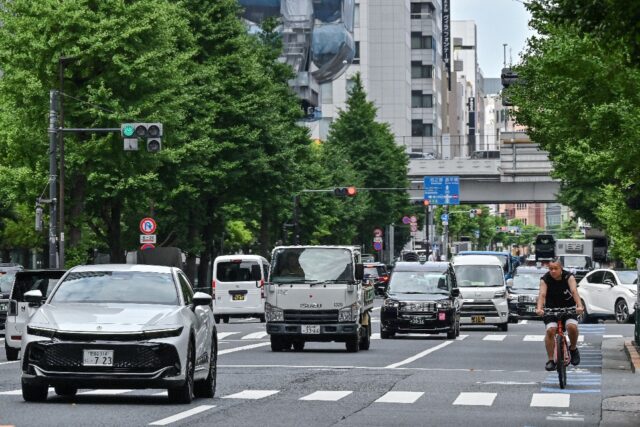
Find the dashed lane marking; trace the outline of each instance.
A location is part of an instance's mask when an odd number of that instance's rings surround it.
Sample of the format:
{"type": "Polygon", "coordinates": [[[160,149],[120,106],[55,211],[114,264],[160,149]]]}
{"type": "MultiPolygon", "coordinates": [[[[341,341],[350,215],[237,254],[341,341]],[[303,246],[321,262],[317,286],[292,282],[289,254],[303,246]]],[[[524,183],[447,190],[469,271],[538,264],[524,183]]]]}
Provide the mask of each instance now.
{"type": "Polygon", "coordinates": [[[434,347],[428,349],[406,359],[396,363],[386,366],[386,368],[397,368],[404,365],[411,363],[421,358],[441,349],[453,343],[453,341],[446,341],[434,347]]]}
{"type": "Polygon", "coordinates": [[[395,391],[391,391],[386,393],[375,401],[377,403],[413,403],[417,401],[425,392],[409,392],[395,391]]]}
{"type": "Polygon", "coordinates": [[[222,340],[231,335],[237,334],[240,332],[218,332],[217,335],[218,339],[221,340],[222,340]]]}
{"type": "Polygon", "coordinates": [[[127,393],[132,391],[134,390],[128,389],[98,389],[94,390],[91,390],[79,393],[77,394],[80,395],[117,395],[127,393]]]}
{"type": "Polygon", "coordinates": [[[381,339],[380,333],[374,333],[371,335],[371,339],[373,340],[376,340],[381,339]]]}
{"type": "Polygon", "coordinates": [[[163,426],[171,424],[184,419],[201,413],[209,410],[216,407],[215,405],[201,405],[194,408],[187,410],[166,418],[151,423],[148,425],[159,426],[163,426]]]}
{"type": "Polygon", "coordinates": [[[218,351],[218,355],[222,355],[235,352],[247,350],[264,346],[270,345],[270,342],[261,342],[263,343],[258,343],[245,346],[237,347],[218,351]]]}
{"type": "Polygon", "coordinates": [[[352,391],[317,391],[299,399],[305,401],[337,401],[353,393],[352,391]]]}
{"type": "Polygon", "coordinates": [[[502,341],[508,336],[506,335],[488,335],[483,338],[483,341],[502,341]]]}
{"type": "Polygon", "coordinates": [[[256,400],[268,397],[279,393],[279,390],[244,390],[244,391],[230,395],[224,396],[221,398],[226,399],[243,399],[256,400]]]}
{"type": "Polygon", "coordinates": [[[525,335],[523,339],[523,341],[527,341],[540,342],[544,341],[544,335],[525,335]]]}
{"type": "Polygon", "coordinates": [[[493,403],[498,393],[467,392],[461,392],[457,398],[453,403],[453,405],[478,406],[492,406],[493,403]]]}
{"type": "Polygon", "coordinates": [[[244,336],[243,335],[242,340],[254,340],[261,339],[267,336],[268,334],[265,332],[256,332],[244,336]]]}
{"type": "Polygon", "coordinates": [[[551,407],[568,408],[570,404],[570,394],[552,393],[533,393],[530,405],[532,407],[551,407]]]}

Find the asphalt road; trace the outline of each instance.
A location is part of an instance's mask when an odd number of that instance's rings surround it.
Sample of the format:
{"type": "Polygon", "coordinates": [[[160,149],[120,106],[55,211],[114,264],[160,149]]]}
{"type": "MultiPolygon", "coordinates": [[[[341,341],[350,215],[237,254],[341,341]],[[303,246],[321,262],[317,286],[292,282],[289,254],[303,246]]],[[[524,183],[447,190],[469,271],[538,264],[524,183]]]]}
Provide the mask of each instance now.
{"type": "MultiPolygon", "coordinates": [[[[541,322],[531,321],[521,324],[511,324],[507,333],[491,328],[463,329],[458,340],[446,340],[445,336],[401,336],[382,341],[376,333],[370,350],[347,354],[342,343],[308,343],[303,352],[271,352],[264,325],[255,320],[232,320],[230,324],[218,324],[220,346],[217,393],[215,399],[197,399],[190,405],[170,405],[163,390],[82,390],[75,398],[61,398],[51,392],[46,403],[26,403],[21,398],[18,362],[8,362],[0,349],[0,423],[19,426],[58,426],[217,425],[240,426],[374,426],[385,425],[408,426],[517,426],[598,425],[601,417],[601,402],[609,386],[602,369],[602,340],[633,336],[633,325],[601,324],[581,325],[582,365],[569,371],[569,386],[564,390],[559,389],[555,372],[547,373],[543,368],[546,358],[542,341],[544,330],[541,322]]],[[[374,311],[374,333],[379,331],[379,310],[374,311]]]]}

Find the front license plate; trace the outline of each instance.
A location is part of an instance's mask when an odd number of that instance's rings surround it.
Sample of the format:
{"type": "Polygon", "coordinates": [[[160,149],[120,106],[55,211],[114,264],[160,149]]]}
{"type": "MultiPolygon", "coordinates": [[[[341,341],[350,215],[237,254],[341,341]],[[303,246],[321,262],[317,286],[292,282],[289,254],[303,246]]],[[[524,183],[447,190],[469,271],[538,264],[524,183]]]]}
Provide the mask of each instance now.
{"type": "Polygon", "coordinates": [[[320,325],[302,325],[301,328],[301,333],[304,334],[320,334],[321,330],[320,325]]]}
{"type": "Polygon", "coordinates": [[[83,350],[83,366],[113,366],[113,360],[114,350],[83,350]]]}
{"type": "Polygon", "coordinates": [[[536,307],[534,306],[528,306],[526,311],[532,313],[536,311],[536,307]]]}
{"type": "Polygon", "coordinates": [[[485,316],[472,316],[471,319],[472,323],[475,324],[484,324],[485,322],[485,316]]]}
{"type": "Polygon", "coordinates": [[[423,325],[424,323],[424,319],[420,317],[413,317],[409,319],[411,325],[423,325]]]}
{"type": "Polygon", "coordinates": [[[235,301],[243,301],[245,300],[245,296],[242,294],[234,294],[232,299],[235,301]]]}

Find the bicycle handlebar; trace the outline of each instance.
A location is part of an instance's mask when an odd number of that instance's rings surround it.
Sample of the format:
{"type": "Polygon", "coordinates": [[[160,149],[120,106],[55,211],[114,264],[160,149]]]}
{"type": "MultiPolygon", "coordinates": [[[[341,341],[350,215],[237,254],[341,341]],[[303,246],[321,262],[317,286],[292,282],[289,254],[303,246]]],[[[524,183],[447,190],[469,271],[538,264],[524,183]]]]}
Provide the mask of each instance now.
{"type": "Polygon", "coordinates": [[[577,314],[576,309],[576,307],[569,307],[567,308],[545,308],[544,311],[545,314],[577,314]]]}

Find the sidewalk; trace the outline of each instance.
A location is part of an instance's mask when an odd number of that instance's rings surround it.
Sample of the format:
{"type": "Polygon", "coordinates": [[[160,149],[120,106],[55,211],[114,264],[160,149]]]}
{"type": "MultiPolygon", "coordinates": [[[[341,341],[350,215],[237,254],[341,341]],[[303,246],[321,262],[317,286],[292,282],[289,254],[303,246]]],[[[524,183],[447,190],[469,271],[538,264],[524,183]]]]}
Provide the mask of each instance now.
{"type": "Polygon", "coordinates": [[[625,342],[630,342],[633,338],[627,337],[623,338],[607,339],[603,341],[602,348],[603,361],[602,370],[603,385],[602,392],[602,413],[600,425],[604,427],[619,426],[640,426],[640,361],[636,348],[628,345],[625,351],[625,342]],[[635,359],[637,370],[632,369],[632,365],[628,352],[636,352],[635,359]]]}

